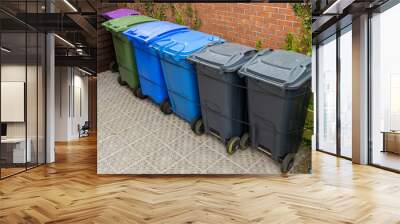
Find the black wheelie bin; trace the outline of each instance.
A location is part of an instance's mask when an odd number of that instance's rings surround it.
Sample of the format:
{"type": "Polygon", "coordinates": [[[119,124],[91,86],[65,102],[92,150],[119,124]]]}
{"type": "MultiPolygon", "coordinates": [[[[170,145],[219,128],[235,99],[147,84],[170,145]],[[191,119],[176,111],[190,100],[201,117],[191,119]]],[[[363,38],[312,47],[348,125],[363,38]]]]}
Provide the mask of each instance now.
{"type": "Polygon", "coordinates": [[[294,158],[301,144],[307,110],[307,107],[311,92],[311,58],[301,54],[289,51],[279,50],[264,50],[259,52],[248,62],[240,69],[239,74],[246,78],[250,132],[251,146],[260,150],[268,154],[275,160],[281,163],[281,171],[284,173],[288,172],[293,166],[294,158]]]}
{"type": "Polygon", "coordinates": [[[258,52],[255,49],[250,47],[233,43],[224,43],[222,44],[216,44],[209,46],[201,51],[192,55],[189,60],[195,63],[197,73],[202,117],[192,123],[192,130],[197,134],[204,132],[212,134],[220,139],[226,146],[228,154],[232,154],[239,148],[243,149],[247,148],[249,141],[247,112],[246,97],[246,88],[244,78],[239,77],[237,71],[258,52]]]}

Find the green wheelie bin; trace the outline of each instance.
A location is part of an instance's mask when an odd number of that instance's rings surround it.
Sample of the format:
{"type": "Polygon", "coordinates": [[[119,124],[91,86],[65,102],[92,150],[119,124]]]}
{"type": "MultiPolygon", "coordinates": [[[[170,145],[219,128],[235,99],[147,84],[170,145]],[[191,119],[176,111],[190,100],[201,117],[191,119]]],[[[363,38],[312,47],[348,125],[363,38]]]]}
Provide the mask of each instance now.
{"type": "Polygon", "coordinates": [[[115,19],[107,21],[102,24],[112,35],[113,42],[120,75],[118,79],[119,84],[124,85],[129,84],[127,85],[135,91],[139,84],[138,78],[136,61],[132,44],[123,34],[123,30],[124,31],[133,26],[139,24],[147,22],[157,21],[156,19],[146,16],[127,16],[115,19]]]}

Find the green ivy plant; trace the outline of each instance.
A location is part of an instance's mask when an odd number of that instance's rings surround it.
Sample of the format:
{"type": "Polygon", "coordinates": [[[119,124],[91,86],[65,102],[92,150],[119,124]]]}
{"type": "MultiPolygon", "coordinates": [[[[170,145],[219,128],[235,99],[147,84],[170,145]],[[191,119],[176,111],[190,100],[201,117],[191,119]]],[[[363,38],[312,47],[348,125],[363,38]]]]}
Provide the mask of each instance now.
{"type": "Polygon", "coordinates": [[[146,15],[148,15],[156,19],[161,20],[165,20],[167,19],[166,10],[167,6],[163,3],[157,4],[155,4],[151,2],[145,2],[143,6],[144,10],[146,15]]]}
{"type": "Polygon", "coordinates": [[[175,15],[174,13],[175,21],[176,23],[182,25],[186,25],[186,24],[181,11],[179,9],[175,8],[175,15]]]}
{"type": "Polygon", "coordinates": [[[147,2],[145,3],[144,4],[144,8],[146,15],[152,15],[153,13],[154,8],[154,4],[151,2],[147,2]]]}
{"type": "Polygon", "coordinates": [[[255,47],[258,51],[262,50],[263,46],[262,48],[263,43],[262,40],[257,40],[255,46],[255,47]]]}
{"type": "Polygon", "coordinates": [[[192,29],[197,30],[201,27],[201,22],[200,17],[199,19],[196,12],[197,11],[193,9],[192,4],[188,3],[186,7],[186,16],[189,24],[192,29]]]}
{"type": "Polygon", "coordinates": [[[156,11],[153,14],[154,18],[161,20],[165,20],[167,19],[166,12],[166,5],[164,4],[159,4],[159,6],[158,6],[156,11]]]}
{"type": "Polygon", "coordinates": [[[166,3],[157,3],[157,4],[150,2],[146,2],[141,4],[141,6],[145,14],[159,20],[171,20],[178,24],[182,25],[186,25],[195,30],[197,30],[202,26],[201,19],[197,15],[197,11],[193,8],[191,3],[182,4],[166,3]],[[169,10],[169,12],[166,11],[169,10]]]}
{"type": "MultiPolygon", "coordinates": [[[[301,26],[299,34],[288,33],[285,40],[284,49],[293,51],[301,53],[306,55],[311,56],[312,52],[312,8],[311,4],[309,0],[305,0],[305,3],[296,3],[292,5],[295,15],[299,18],[301,22],[301,26]]],[[[307,109],[307,113],[304,127],[304,131],[303,136],[302,145],[310,148],[312,143],[313,127],[314,110],[313,105],[313,97],[311,94],[307,109]]]]}
{"type": "Polygon", "coordinates": [[[174,5],[171,9],[173,16],[174,14],[175,22],[182,25],[186,25],[195,30],[198,30],[201,26],[201,20],[197,15],[195,8],[194,10],[191,3],[188,3],[184,6],[180,4],[174,4],[174,5]]]}
{"type": "Polygon", "coordinates": [[[312,54],[312,33],[311,29],[312,25],[312,8],[311,4],[309,0],[305,0],[305,3],[296,3],[292,4],[292,7],[296,16],[301,20],[301,26],[299,34],[288,33],[285,39],[284,49],[293,51],[305,54],[309,56],[312,54]]]}
{"type": "Polygon", "coordinates": [[[202,23],[200,18],[196,17],[195,16],[194,21],[192,25],[192,29],[197,30],[201,27],[202,23]]]}

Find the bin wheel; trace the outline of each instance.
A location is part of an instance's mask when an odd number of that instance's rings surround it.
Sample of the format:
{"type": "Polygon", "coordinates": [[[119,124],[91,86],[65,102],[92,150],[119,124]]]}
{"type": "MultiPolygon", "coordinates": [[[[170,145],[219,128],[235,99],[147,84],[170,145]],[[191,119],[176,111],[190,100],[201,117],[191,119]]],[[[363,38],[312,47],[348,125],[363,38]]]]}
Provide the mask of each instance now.
{"type": "Polygon", "coordinates": [[[110,70],[114,73],[118,72],[119,71],[118,66],[118,64],[114,61],[112,61],[109,65],[109,70],[110,70]]]}
{"type": "Polygon", "coordinates": [[[166,100],[161,104],[160,109],[165,115],[171,114],[173,112],[171,108],[169,100],[168,99],[166,100]]]}
{"type": "Polygon", "coordinates": [[[191,123],[191,128],[194,133],[198,135],[200,135],[204,134],[205,130],[204,128],[204,124],[202,119],[201,117],[195,120],[191,123]]]}
{"type": "Polygon", "coordinates": [[[293,166],[294,163],[295,153],[288,153],[284,158],[282,161],[281,166],[281,171],[282,173],[286,173],[290,171],[290,170],[293,166]]]}
{"type": "Polygon", "coordinates": [[[122,86],[124,86],[128,84],[126,82],[122,80],[121,76],[118,76],[118,83],[122,86]]]}
{"type": "Polygon", "coordinates": [[[227,153],[230,155],[234,154],[240,147],[240,137],[234,137],[232,138],[228,141],[228,142],[226,146],[227,153]]]}
{"type": "Polygon", "coordinates": [[[250,141],[250,137],[249,133],[244,133],[241,138],[240,141],[240,149],[243,150],[247,149],[248,148],[250,144],[249,145],[250,141]]]}
{"type": "Polygon", "coordinates": [[[140,87],[136,87],[138,88],[133,89],[133,94],[140,99],[146,99],[147,97],[148,96],[144,95],[140,87]]]}

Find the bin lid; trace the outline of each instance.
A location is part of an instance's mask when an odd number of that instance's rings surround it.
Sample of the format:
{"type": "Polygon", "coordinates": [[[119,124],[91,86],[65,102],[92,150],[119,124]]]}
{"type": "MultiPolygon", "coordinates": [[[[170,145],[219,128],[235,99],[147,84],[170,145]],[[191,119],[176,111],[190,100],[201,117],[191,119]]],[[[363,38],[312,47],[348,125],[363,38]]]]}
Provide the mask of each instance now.
{"type": "Polygon", "coordinates": [[[238,70],[245,63],[253,57],[257,50],[251,47],[234,43],[224,43],[222,44],[209,46],[198,52],[190,56],[189,60],[209,66],[218,68],[226,72],[232,72],[238,70]]]}
{"type": "Polygon", "coordinates": [[[130,39],[134,39],[142,41],[146,43],[152,42],[158,38],[160,38],[164,37],[169,34],[170,35],[175,33],[180,32],[188,31],[188,27],[169,22],[165,21],[157,21],[153,22],[145,23],[137,25],[136,25],[130,28],[122,33],[130,39]]]}
{"type": "Polygon", "coordinates": [[[103,13],[102,12],[102,16],[108,19],[113,19],[122,17],[127,16],[139,15],[140,13],[137,11],[133,9],[125,8],[121,8],[119,9],[118,9],[110,11],[103,13]]]}
{"type": "Polygon", "coordinates": [[[188,32],[178,33],[161,39],[153,42],[152,47],[158,50],[162,53],[168,54],[172,56],[176,59],[184,59],[208,45],[216,43],[221,43],[226,41],[219,37],[197,31],[189,30],[188,32]]]}
{"type": "Polygon", "coordinates": [[[311,58],[305,55],[291,51],[279,50],[263,50],[255,55],[255,56],[240,69],[239,74],[256,79],[282,88],[291,89],[296,89],[302,86],[307,81],[311,79],[311,58]]]}
{"type": "Polygon", "coordinates": [[[124,31],[130,27],[137,24],[154,21],[158,21],[156,19],[146,16],[127,16],[119,18],[118,18],[107,21],[102,24],[102,25],[106,27],[107,30],[114,32],[120,32],[124,31]]]}

